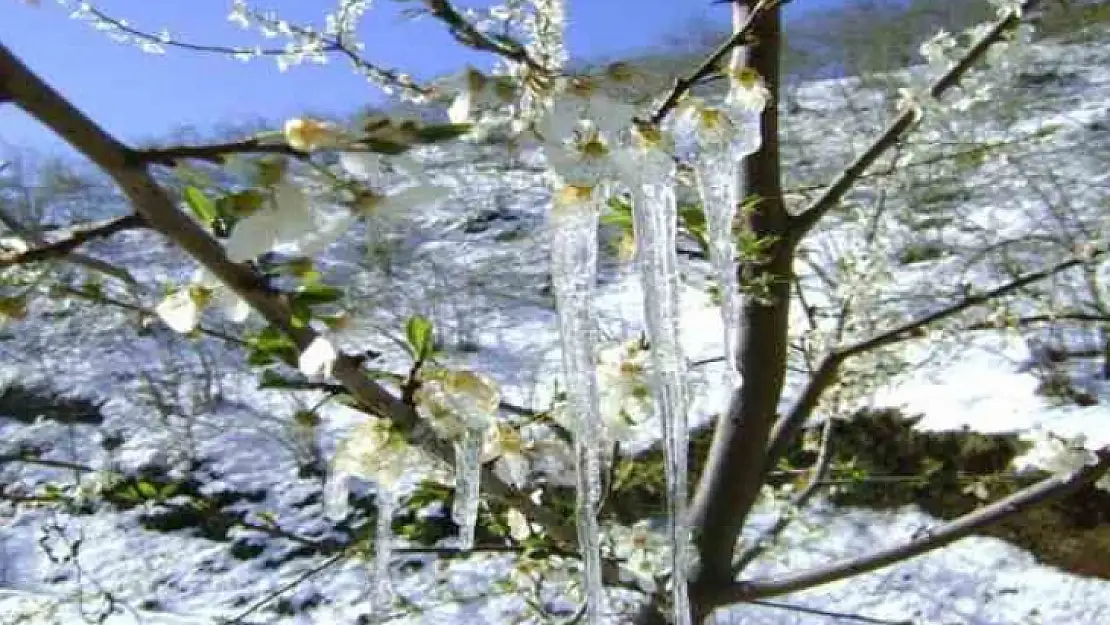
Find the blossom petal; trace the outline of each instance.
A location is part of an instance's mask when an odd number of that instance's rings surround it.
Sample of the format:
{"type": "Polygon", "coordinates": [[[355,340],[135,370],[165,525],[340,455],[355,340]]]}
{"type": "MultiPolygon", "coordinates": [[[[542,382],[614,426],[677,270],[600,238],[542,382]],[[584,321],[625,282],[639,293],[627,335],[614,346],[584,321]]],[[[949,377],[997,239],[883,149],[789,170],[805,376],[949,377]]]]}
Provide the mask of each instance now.
{"type": "Polygon", "coordinates": [[[382,162],[380,156],[371,152],[343,152],[339,154],[339,164],[349,174],[357,178],[365,180],[375,181],[382,175],[382,162]]]}
{"type": "Polygon", "coordinates": [[[455,97],[447,111],[449,121],[454,124],[461,124],[473,121],[472,114],[472,99],[470,90],[463,90],[455,97]]]}
{"type": "Polygon", "coordinates": [[[277,223],[277,239],[282,240],[294,240],[306,233],[315,229],[315,223],[306,193],[297,185],[286,182],[275,185],[274,191],[274,204],[277,223]]]}
{"type": "Polygon", "coordinates": [[[355,221],[355,216],[347,214],[342,216],[330,219],[324,226],[296,240],[295,249],[297,254],[307,257],[313,257],[319,255],[350,230],[355,221]]]}
{"type": "Polygon", "coordinates": [[[171,294],[155,307],[155,312],[170,328],[179,333],[186,334],[193,331],[199,323],[200,309],[188,289],[181,289],[171,294]]]}
{"type": "Polygon", "coordinates": [[[307,376],[330,376],[338,354],[332,343],[323,337],[316,337],[300,355],[298,365],[300,371],[307,376]]]}
{"type": "Polygon", "coordinates": [[[236,223],[225,245],[228,256],[233,262],[244,262],[255,258],[270,251],[277,244],[278,223],[274,213],[268,210],[263,210],[248,217],[236,223]]]}
{"type": "Polygon", "coordinates": [[[400,212],[422,206],[432,206],[446,199],[451,193],[451,189],[446,187],[432,186],[415,186],[397,192],[387,196],[383,204],[383,208],[390,212],[400,212]]]}

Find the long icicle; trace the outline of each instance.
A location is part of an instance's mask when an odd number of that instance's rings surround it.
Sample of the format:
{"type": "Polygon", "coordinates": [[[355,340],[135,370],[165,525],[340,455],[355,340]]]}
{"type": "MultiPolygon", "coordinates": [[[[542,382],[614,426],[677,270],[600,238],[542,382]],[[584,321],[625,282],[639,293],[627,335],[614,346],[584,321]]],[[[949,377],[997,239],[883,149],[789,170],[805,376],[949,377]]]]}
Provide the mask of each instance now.
{"type": "Polygon", "coordinates": [[[669,536],[671,544],[672,592],[676,625],[691,624],[686,570],[691,558],[689,530],[686,514],[688,494],[687,462],[688,439],[687,415],[686,364],[680,343],[679,328],[679,281],[677,247],[677,203],[675,193],[675,169],[670,157],[657,144],[661,139],[639,136],[643,152],[638,180],[632,185],[634,234],[643,289],[643,302],[654,380],[652,391],[661,418],[665,450],[669,536]]]}
{"type": "Polygon", "coordinates": [[[379,484],[376,495],[378,514],[376,525],[372,579],[371,610],[373,615],[384,616],[392,605],[393,591],[389,568],[392,555],[393,543],[392,521],[396,505],[397,494],[392,489],[379,484]]]}
{"type": "Polygon", "coordinates": [[[577,520],[580,550],[583,559],[587,622],[591,625],[603,625],[605,621],[605,602],[600,553],[600,530],[597,518],[601,499],[601,462],[600,445],[602,429],[598,385],[596,374],[595,334],[592,303],[597,274],[599,203],[594,188],[568,186],[558,193],[549,222],[551,233],[551,271],[560,327],[563,366],[568,404],[574,417],[577,488],[577,520]]]}
{"type": "Polygon", "coordinates": [[[736,349],[739,337],[739,321],[738,282],[734,257],[735,251],[732,229],[740,199],[739,194],[740,178],[737,174],[735,163],[729,154],[702,154],[694,162],[698,190],[705,211],[709,245],[709,254],[721,301],[721,313],[725,354],[728,367],[729,381],[734,388],[741,382],[736,349]]]}
{"type": "Polygon", "coordinates": [[[478,519],[480,498],[481,454],[484,430],[468,428],[461,439],[455,443],[455,497],[452,509],[453,520],[459,527],[459,548],[463,550],[471,550],[474,546],[476,524],[478,519]]]}

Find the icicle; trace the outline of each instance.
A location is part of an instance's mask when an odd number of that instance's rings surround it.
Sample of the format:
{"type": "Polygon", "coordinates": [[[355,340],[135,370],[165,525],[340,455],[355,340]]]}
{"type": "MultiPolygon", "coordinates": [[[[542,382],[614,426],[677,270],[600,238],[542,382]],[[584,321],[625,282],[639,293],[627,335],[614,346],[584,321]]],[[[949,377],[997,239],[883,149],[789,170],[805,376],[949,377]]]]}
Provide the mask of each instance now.
{"type": "Polygon", "coordinates": [[[459,527],[459,548],[463,550],[473,550],[480,500],[480,490],[481,454],[484,431],[469,428],[460,440],[455,443],[455,495],[452,511],[453,520],[459,527]]]}
{"type": "Polygon", "coordinates": [[[472,550],[480,500],[481,457],[483,442],[500,404],[500,392],[495,382],[480,374],[466,370],[428,371],[417,398],[419,410],[441,434],[455,441],[455,496],[451,516],[460,529],[458,548],[465,550],[472,550]]]}
{"type": "Polygon", "coordinates": [[[376,525],[372,579],[371,608],[373,615],[385,615],[392,604],[393,592],[390,574],[390,563],[392,555],[393,542],[392,523],[396,502],[396,493],[391,489],[379,484],[377,495],[378,516],[376,525]]]}
{"type": "Polygon", "coordinates": [[[643,300],[654,382],[652,391],[662,423],[665,452],[669,536],[672,549],[672,589],[676,624],[690,624],[690,608],[686,577],[691,550],[686,514],[688,492],[687,479],[688,432],[687,427],[686,365],[679,338],[679,278],[677,252],[677,205],[675,193],[675,166],[663,143],[667,136],[652,130],[638,132],[635,138],[638,144],[630,153],[634,155],[627,165],[627,175],[632,192],[634,232],[643,289],[643,300]]]}
{"type": "Polygon", "coordinates": [[[347,475],[334,471],[325,481],[323,496],[323,511],[325,516],[333,520],[340,520],[346,518],[350,510],[348,499],[347,475]]]}
{"type": "Polygon", "coordinates": [[[717,283],[721,304],[721,315],[723,327],[723,342],[730,384],[734,387],[740,384],[740,372],[737,360],[737,350],[739,335],[738,279],[736,274],[735,253],[732,230],[740,198],[738,192],[739,180],[733,160],[717,155],[710,155],[695,160],[695,172],[699,194],[705,211],[709,243],[709,255],[717,283]]]}
{"type": "Polygon", "coordinates": [[[600,465],[601,422],[599,393],[596,374],[595,336],[592,301],[597,274],[598,226],[600,207],[597,190],[592,187],[565,186],[558,194],[549,224],[551,231],[551,271],[559,319],[563,366],[568,402],[575,424],[575,453],[577,484],[577,515],[579,544],[584,564],[584,586],[587,605],[587,623],[601,625],[605,622],[605,601],[600,554],[600,530],[597,517],[601,498],[600,465]]]}

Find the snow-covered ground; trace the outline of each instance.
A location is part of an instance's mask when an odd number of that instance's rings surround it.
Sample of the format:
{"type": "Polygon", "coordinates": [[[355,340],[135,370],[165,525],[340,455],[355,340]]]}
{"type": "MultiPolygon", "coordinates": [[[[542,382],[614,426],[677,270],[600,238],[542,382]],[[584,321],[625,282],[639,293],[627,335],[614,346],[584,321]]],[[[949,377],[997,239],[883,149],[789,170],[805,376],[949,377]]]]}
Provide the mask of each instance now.
{"type": "MultiPolygon", "coordinates": [[[[0,416],[0,455],[25,446],[41,447],[42,458],[125,472],[156,465],[183,476],[189,459],[204,459],[202,493],[260,493],[261,500],[235,502],[228,510],[272,513],[285,531],[319,540],[336,536],[321,514],[319,478],[297,476],[302,455],[290,415],[315,400],[258,388],[239,353],[213,340],[187,341],[160,327],[137,336],[135,315],[87,305],[43,303],[26,322],[9,325],[0,344],[0,376],[106,400],[100,425],[72,425],[46,421],[30,425],[0,416]],[[186,418],[160,416],[150,401],[142,373],[165,392],[200,402],[186,418]],[[202,389],[180,370],[211,372],[211,389],[202,389]],[[104,440],[122,434],[119,447],[104,440]]],[[[552,395],[557,361],[557,329],[548,293],[542,215],[546,195],[533,171],[480,173],[475,163],[439,175],[465,176],[470,195],[440,208],[369,224],[367,233],[333,248],[324,265],[329,276],[354,277],[357,322],[337,338],[344,347],[383,351],[378,368],[404,370],[403,354],[380,331],[399,335],[406,316],[425,313],[442,329],[452,362],[487,372],[502,386],[507,402],[544,408],[552,395]],[[367,270],[365,247],[378,245],[377,262],[367,270]]],[[[234,616],[324,562],[326,557],[290,555],[295,543],[233,528],[225,542],[140,528],[144,507],[78,517],[31,505],[0,506],[0,623],[17,623],[23,613],[58,610],[42,622],[74,623],[104,607],[107,596],[121,608],[103,623],[193,624],[234,616]],[[231,543],[258,547],[261,554],[242,560],[229,553],[231,543]]],[[[944,550],[862,577],[784,598],[782,603],[894,622],[947,625],[1099,624],[1110,622],[1110,582],[1080,578],[1035,564],[1031,555],[997,540],[972,536],[944,550]]],[[[1012,334],[980,332],[940,359],[909,353],[927,362],[865,400],[875,406],[900,406],[925,416],[921,428],[1017,431],[1046,421],[1079,431],[1110,431],[1110,387],[1092,380],[1090,389],[1103,403],[1087,407],[1059,406],[1034,393],[1040,381],[1027,364],[1031,357],[1026,342],[1012,334]]],[[[1035,55],[1040,68],[1064,67],[1078,78],[1055,90],[1044,87],[1040,106],[1016,124],[985,124],[978,138],[1033,131],[1051,123],[1065,127],[1050,139],[1071,147],[1041,165],[1073,180],[1098,180],[1106,174],[1074,147],[1105,142],[1110,102],[1110,54],[1096,47],[1048,46],[1035,55]]],[[[785,539],[785,545],[750,570],[754,576],[799,569],[895,543],[938,522],[914,509],[885,513],[817,507],[785,539]]],[[[828,81],[802,87],[788,136],[799,141],[831,140],[834,146],[808,170],[811,175],[834,169],[876,131],[845,112],[845,103],[882,108],[882,99],[856,94],[848,81],[828,81]],[[838,110],[858,125],[830,122],[838,110]]],[[[246,623],[352,623],[367,610],[367,565],[356,560],[325,568],[286,593],[287,615],[261,608],[246,623]]],[[[1039,229],[1041,198],[1019,194],[1024,182],[997,171],[961,208],[969,228],[941,234],[946,243],[964,247],[1039,229]]],[[[508,573],[506,557],[480,557],[452,564],[449,585],[436,591],[456,599],[398,622],[441,623],[505,622],[520,605],[520,597],[489,597],[491,580],[508,573]]],[[[168,277],[185,279],[189,266],[149,234],[128,233],[91,249],[110,255],[151,284],[168,277]]],[[[684,301],[683,339],[691,361],[720,357],[720,321],[701,283],[704,267],[690,266],[684,301]]],[[[641,326],[641,299],[633,271],[609,265],[603,280],[600,318],[606,334],[627,338],[641,326]]],[[[956,284],[936,284],[939,271],[991,275],[978,266],[961,267],[939,260],[907,268],[897,294],[913,310],[936,308],[937,301],[910,297],[925,284],[940,292],[956,284]]],[[[845,618],[767,606],[742,606],[718,622],[768,625],[846,623],[845,618]]],[[[0,465],[0,484],[33,487],[74,478],[72,469],[9,462],[0,465]]],[[[722,364],[698,368],[701,390],[692,421],[704,422],[723,409],[722,364]]],[[[328,408],[322,442],[325,458],[358,415],[344,408],[328,408]]],[[[418,602],[433,577],[428,569],[396,575],[399,593],[418,602]]],[[[1107,197],[1093,184],[1072,194],[1078,210],[1091,210],[1107,197]]],[[[784,403],[792,400],[802,379],[791,379],[784,403]]]]}

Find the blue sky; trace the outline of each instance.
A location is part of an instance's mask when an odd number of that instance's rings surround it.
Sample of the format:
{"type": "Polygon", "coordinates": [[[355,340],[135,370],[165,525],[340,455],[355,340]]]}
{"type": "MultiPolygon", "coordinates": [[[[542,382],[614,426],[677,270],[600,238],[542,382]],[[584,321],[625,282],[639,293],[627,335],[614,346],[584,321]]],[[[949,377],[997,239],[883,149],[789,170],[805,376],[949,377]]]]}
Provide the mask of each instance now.
{"type": "MultiPolygon", "coordinates": [[[[327,65],[304,65],[280,74],[273,60],[257,59],[244,63],[216,55],[169,49],[166,55],[149,55],[130,45],[117,43],[83,22],[68,18],[68,11],[52,0],[41,0],[40,7],[24,6],[20,0],[0,0],[0,40],[104,127],[128,141],[156,138],[186,125],[206,129],[218,123],[261,118],[279,119],[301,113],[344,114],[380,99],[379,93],[337,58],[327,65]]],[[[568,44],[573,57],[616,58],[622,54],[657,47],[696,21],[714,21],[727,26],[730,14],[727,5],[711,5],[708,0],[568,0],[568,44]]],[[[400,17],[398,0],[376,0],[362,23],[365,56],[381,64],[401,68],[420,78],[452,71],[467,62],[482,65],[484,58],[455,44],[439,23],[426,18],[415,23],[400,17]]],[[[165,27],[177,38],[202,44],[247,45],[265,42],[227,22],[229,0],[103,0],[93,4],[110,15],[126,18],[132,26],[155,33],[165,27]]],[[[27,146],[50,152],[64,151],[66,147],[12,106],[0,108],[0,146],[27,146]]],[[[335,3],[323,0],[272,0],[251,5],[273,9],[292,20],[318,21],[335,3]]],[[[791,14],[828,5],[838,0],[798,0],[787,8],[791,14]]]]}

